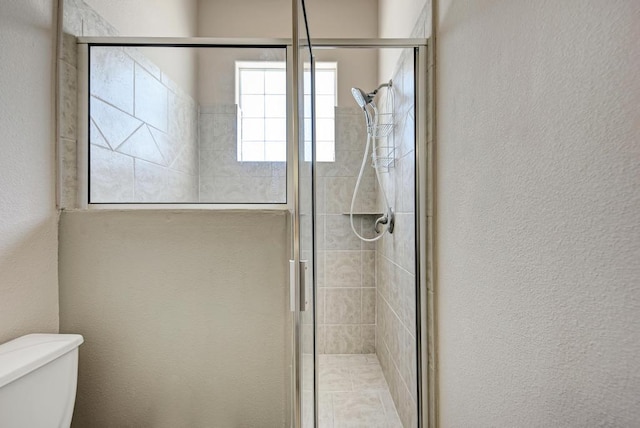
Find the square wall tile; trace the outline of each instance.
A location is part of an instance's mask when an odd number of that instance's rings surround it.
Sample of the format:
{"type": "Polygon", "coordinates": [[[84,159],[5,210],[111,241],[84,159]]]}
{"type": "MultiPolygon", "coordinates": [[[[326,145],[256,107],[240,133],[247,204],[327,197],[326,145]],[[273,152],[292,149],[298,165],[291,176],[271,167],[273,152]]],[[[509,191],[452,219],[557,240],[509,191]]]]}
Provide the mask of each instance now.
{"type": "Polygon", "coordinates": [[[325,344],[325,353],[332,354],[351,354],[362,353],[361,333],[362,327],[361,325],[326,325],[325,329],[326,333],[325,344]]]}
{"type": "Polygon", "coordinates": [[[376,318],[376,288],[362,288],[362,318],[361,322],[364,324],[375,324],[376,318]]]}
{"type": "Polygon", "coordinates": [[[326,295],[325,316],[325,324],[359,324],[361,320],[361,288],[325,288],[326,295]]]}
{"type": "Polygon", "coordinates": [[[361,287],[361,272],[362,256],[360,251],[325,251],[325,287],[361,287]]]}

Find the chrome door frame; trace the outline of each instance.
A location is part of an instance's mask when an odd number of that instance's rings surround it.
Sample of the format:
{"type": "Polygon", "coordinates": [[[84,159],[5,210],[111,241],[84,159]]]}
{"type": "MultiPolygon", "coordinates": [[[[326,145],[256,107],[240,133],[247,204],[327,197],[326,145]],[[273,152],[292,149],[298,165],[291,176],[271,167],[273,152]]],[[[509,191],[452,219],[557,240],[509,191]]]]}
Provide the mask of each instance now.
{"type": "MultiPolygon", "coordinates": [[[[415,120],[415,200],[416,304],[417,401],[418,427],[429,427],[438,425],[435,415],[436,389],[434,364],[435,354],[434,297],[428,287],[430,274],[428,261],[433,242],[429,230],[432,214],[429,210],[433,189],[432,164],[433,160],[428,142],[428,126],[429,122],[427,93],[429,84],[427,60],[429,39],[311,39],[311,47],[321,49],[356,48],[410,48],[414,50],[414,90],[415,117],[423,120],[415,120]]],[[[318,386],[316,380],[314,387],[314,414],[316,427],[318,422],[318,386]]],[[[296,408],[297,414],[301,415],[301,394],[297,396],[296,408]]],[[[317,335],[317,324],[315,318],[316,309],[314,306],[314,342],[317,335]]],[[[318,368],[318,356],[314,346],[314,367],[318,368]]],[[[298,176],[294,174],[294,188],[298,190],[298,176]]],[[[314,274],[313,292],[315,297],[316,284],[314,274]]],[[[294,165],[298,162],[298,156],[294,156],[294,165]]],[[[301,421],[297,421],[296,427],[301,427],[301,421]]],[[[293,119],[298,121],[298,116],[294,113],[293,119]]],[[[294,171],[298,171],[298,165],[293,166],[294,171]]],[[[302,326],[298,324],[297,328],[301,332],[302,326]]],[[[296,384],[300,386],[300,378],[296,384]]],[[[298,335],[293,340],[299,340],[298,335]]]]}
{"type": "MultiPolygon", "coordinates": [[[[106,209],[188,209],[290,209],[292,216],[292,251],[294,270],[291,287],[291,308],[294,312],[292,346],[293,350],[292,373],[293,405],[291,411],[291,424],[295,427],[301,427],[301,384],[300,361],[302,354],[300,348],[300,337],[302,330],[299,313],[302,295],[300,288],[300,238],[299,157],[298,140],[300,125],[298,116],[299,104],[299,47],[308,45],[295,38],[191,38],[169,37],[77,37],[79,48],[78,87],[79,114],[78,119],[78,177],[79,195],[88,195],[86,186],[88,178],[88,63],[87,46],[92,45],[106,46],[169,47],[250,47],[279,48],[286,49],[290,96],[288,106],[288,161],[290,165],[287,169],[288,196],[287,203],[271,207],[242,204],[231,205],[219,204],[132,204],[112,206],[107,203],[92,207],[80,196],[79,205],[81,209],[101,208],[106,209]]],[[[435,352],[434,298],[433,291],[427,288],[430,267],[427,260],[433,248],[432,238],[428,229],[432,221],[431,203],[433,174],[432,143],[428,145],[428,126],[431,119],[428,110],[427,92],[429,83],[427,56],[430,40],[421,38],[374,39],[359,39],[324,38],[311,40],[312,47],[321,49],[344,48],[414,48],[415,82],[415,116],[423,119],[415,121],[416,151],[415,187],[416,191],[416,337],[418,386],[418,427],[436,426],[437,421],[433,420],[436,411],[435,352]]],[[[317,421],[318,385],[314,380],[315,397],[314,412],[317,421]]],[[[297,8],[294,7],[294,35],[298,31],[297,8]]],[[[314,306],[314,342],[317,334],[314,306]]],[[[315,275],[313,275],[312,293],[316,290],[315,275]]],[[[314,350],[314,363],[317,367],[317,354],[314,350]]]]}

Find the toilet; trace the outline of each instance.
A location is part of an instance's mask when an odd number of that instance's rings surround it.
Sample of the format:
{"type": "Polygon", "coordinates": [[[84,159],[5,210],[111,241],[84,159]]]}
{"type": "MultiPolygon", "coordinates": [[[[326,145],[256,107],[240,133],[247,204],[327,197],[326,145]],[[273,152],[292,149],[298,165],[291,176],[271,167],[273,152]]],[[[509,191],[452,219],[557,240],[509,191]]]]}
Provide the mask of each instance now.
{"type": "Polygon", "coordinates": [[[71,421],[75,401],[78,367],[78,348],[83,342],[83,336],[74,334],[29,334],[0,345],[0,427],[23,428],[69,428],[71,421]]]}

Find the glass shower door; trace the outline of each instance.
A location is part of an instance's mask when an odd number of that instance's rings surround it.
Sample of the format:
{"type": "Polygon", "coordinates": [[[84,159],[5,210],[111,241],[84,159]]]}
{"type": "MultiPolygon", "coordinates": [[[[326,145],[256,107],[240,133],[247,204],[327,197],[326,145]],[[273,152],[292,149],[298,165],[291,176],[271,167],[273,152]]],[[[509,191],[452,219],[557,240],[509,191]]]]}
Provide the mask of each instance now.
{"type": "Polygon", "coordinates": [[[315,304],[315,152],[314,94],[315,78],[314,64],[305,15],[304,0],[297,0],[297,11],[294,7],[294,45],[295,65],[293,70],[297,78],[293,80],[297,85],[293,92],[297,102],[293,102],[297,124],[293,130],[297,131],[294,154],[294,218],[294,260],[298,256],[298,282],[297,345],[297,405],[296,426],[311,428],[316,426],[316,390],[315,331],[316,325],[315,304]]]}

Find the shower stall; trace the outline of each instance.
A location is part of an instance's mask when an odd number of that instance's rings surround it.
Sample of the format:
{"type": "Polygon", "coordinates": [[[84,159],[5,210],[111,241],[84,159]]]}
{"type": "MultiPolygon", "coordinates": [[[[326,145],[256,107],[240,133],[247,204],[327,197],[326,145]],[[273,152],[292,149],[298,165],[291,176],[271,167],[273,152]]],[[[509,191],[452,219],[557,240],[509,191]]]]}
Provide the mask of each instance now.
{"type": "Polygon", "coordinates": [[[289,212],[291,248],[289,265],[288,310],[290,387],[288,392],[290,426],[309,428],[341,426],[422,427],[428,425],[427,294],[427,39],[314,39],[304,17],[302,2],[294,10],[292,39],[158,38],[120,37],[109,32],[99,37],[77,38],[77,150],[62,150],[62,184],[59,191],[63,206],[85,210],[116,209],[232,209],[289,212]],[[191,63],[186,79],[175,78],[162,64],[191,63]]]}
{"type": "Polygon", "coordinates": [[[426,46],[423,40],[311,40],[311,62],[337,58],[338,67],[349,61],[359,62],[370,56],[375,64],[392,58],[391,75],[366,77],[361,75],[350,79],[335,110],[335,162],[299,162],[300,220],[301,300],[299,304],[299,380],[298,389],[302,391],[298,419],[303,427],[361,426],[406,427],[427,426],[426,416],[421,410],[426,402],[421,339],[425,336],[425,314],[420,311],[425,288],[426,261],[422,197],[426,172],[421,157],[425,155],[426,128],[424,122],[415,118],[426,117],[426,46]],[[369,93],[360,87],[372,88],[369,93]]]}

